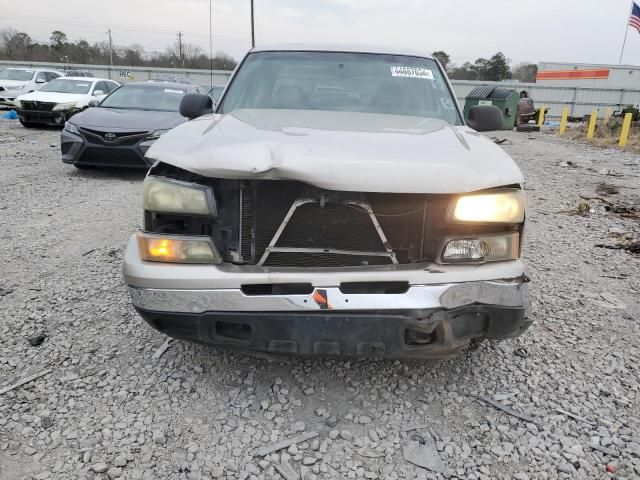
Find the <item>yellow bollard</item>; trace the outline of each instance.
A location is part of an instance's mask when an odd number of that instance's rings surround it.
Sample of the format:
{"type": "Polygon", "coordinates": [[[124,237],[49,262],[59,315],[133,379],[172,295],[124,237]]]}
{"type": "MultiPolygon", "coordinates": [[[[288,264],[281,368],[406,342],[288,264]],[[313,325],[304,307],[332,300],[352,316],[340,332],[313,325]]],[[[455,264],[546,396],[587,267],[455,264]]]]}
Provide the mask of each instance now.
{"type": "Polygon", "coordinates": [[[564,134],[566,130],[568,119],[569,109],[570,108],[567,107],[563,108],[559,132],[560,135],[564,135],[564,134]]]}
{"type": "Polygon", "coordinates": [[[594,137],[598,113],[597,110],[593,110],[591,114],[590,120],[588,126],[588,128],[587,139],[592,140],[594,137]]]}
{"type": "Polygon", "coordinates": [[[613,108],[610,107],[606,109],[604,119],[604,124],[605,126],[608,125],[610,119],[613,113],[613,108]]]}
{"type": "Polygon", "coordinates": [[[633,113],[626,113],[624,119],[621,133],[619,142],[619,146],[622,147],[626,146],[630,130],[633,113]]]}
{"type": "Polygon", "coordinates": [[[545,112],[546,108],[543,104],[540,109],[540,112],[538,122],[538,126],[541,127],[543,126],[545,117],[545,112]]]}

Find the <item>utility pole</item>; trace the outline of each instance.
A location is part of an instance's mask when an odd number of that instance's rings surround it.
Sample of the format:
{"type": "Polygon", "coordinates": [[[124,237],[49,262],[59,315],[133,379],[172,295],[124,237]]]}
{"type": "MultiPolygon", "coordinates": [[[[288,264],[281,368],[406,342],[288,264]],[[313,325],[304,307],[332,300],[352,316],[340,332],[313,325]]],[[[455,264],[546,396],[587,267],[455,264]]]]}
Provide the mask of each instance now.
{"type": "Polygon", "coordinates": [[[108,33],[109,45],[109,51],[110,61],[110,65],[113,66],[113,60],[112,41],[112,33],[110,28],[107,32],[108,33]]]}
{"type": "Polygon", "coordinates": [[[254,14],[254,0],[250,0],[251,10],[251,42],[252,48],[255,47],[255,35],[254,14]]]}
{"type": "Polygon", "coordinates": [[[181,64],[183,69],[184,69],[184,62],[182,50],[182,36],[183,36],[182,32],[179,31],[177,37],[178,35],[179,53],[179,64],[181,64]]]}

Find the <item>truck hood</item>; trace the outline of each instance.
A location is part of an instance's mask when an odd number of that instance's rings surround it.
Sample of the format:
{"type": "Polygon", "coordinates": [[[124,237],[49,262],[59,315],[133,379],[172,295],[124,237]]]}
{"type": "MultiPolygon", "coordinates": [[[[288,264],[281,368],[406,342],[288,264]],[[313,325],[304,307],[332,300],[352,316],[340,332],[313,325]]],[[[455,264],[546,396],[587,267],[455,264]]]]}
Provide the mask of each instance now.
{"type": "Polygon", "coordinates": [[[148,131],[162,129],[169,129],[187,120],[177,112],[119,109],[98,107],[96,108],[90,108],[73,116],[72,123],[81,127],[98,127],[111,129],[112,131],[133,130],[144,130],[148,131]]]}
{"type": "Polygon", "coordinates": [[[36,91],[18,97],[18,100],[31,101],[37,101],[59,103],[77,102],[86,103],[89,96],[85,94],[76,94],[53,92],[46,92],[36,91]]]}
{"type": "Polygon", "coordinates": [[[295,110],[239,110],[223,115],[208,115],[181,125],[160,138],[147,153],[147,157],[208,177],[236,179],[296,180],[329,190],[398,193],[463,193],[524,182],[522,174],[511,158],[493,142],[467,127],[451,126],[442,120],[381,114],[295,110]]]}

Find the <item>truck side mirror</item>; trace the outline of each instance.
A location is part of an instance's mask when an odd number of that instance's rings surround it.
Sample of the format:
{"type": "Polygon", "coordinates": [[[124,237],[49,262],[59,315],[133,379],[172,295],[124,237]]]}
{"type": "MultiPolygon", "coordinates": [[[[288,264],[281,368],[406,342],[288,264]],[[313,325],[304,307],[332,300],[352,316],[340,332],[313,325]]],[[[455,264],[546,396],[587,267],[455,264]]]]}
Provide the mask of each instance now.
{"type": "Polygon", "coordinates": [[[213,113],[213,100],[207,95],[196,93],[188,93],[182,99],[180,105],[180,114],[185,117],[192,119],[196,118],[205,114],[213,113]]]}
{"type": "Polygon", "coordinates": [[[497,130],[501,129],[503,124],[503,116],[502,112],[498,107],[491,105],[477,105],[470,108],[468,115],[468,126],[479,132],[497,130]]]}

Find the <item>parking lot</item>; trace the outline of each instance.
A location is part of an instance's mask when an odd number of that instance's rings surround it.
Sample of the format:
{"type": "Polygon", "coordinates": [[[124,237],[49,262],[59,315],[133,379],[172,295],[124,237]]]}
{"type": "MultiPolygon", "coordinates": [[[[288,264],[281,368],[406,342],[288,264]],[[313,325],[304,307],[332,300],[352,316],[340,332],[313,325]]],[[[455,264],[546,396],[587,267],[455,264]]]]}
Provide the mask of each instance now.
{"type": "Polygon", "coordinates": [[[141,189],[144,172],[79,170],[60,162],[59,130],[26,130],[16,122],[0,121],[0,390],[36,373],[47,373],[0,396],[0,479],[130,478],[135,479],[286,478],[468,478],[639,478],[640,466],[640,257],[622,247],[640,235],[640,158],[634,154],[571,143],[546,134],[494,133],[524,171],[528,200],[525,256],[530,270],[534,324],[523,337],[499,343],[483,342],[456,359],[423,363],[373,360],[277,359],[221,351],[176,340],[160,351],[166,337],[150,329],[133,311],[119,271],[125,242],[142,223],[141,189]],[[308,440],[261,457],[255,450],[306,433],[308,440]],[[443,467],[431,471],[408,461],[414,448],[443,467]],[[437,438],[435,450],[417,440],[432,434],[437,438]]]}

